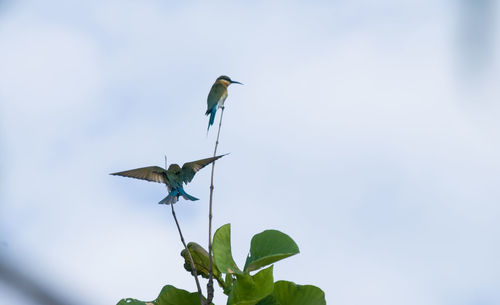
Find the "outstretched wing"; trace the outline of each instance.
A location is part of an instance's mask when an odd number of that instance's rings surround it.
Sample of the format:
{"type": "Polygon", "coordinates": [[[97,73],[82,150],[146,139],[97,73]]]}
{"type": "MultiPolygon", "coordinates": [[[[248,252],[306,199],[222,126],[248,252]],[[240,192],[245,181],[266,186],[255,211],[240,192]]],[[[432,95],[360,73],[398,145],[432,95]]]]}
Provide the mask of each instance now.
{"type": "Polygon", "coordinates": [[[225,155],[219,155],[219,156],[203,159],[186,163],[182,166],[182,178],[183,182],[187,184],[187,183],[191,182],[195,174],[201,169],[207,165],[224,156],[225,155]]]}
{"type": "Polygon", "coordinates": [[[216,82],[212,87],[207,98],[207,108],[206,115],[210,114],[211,111],[213,107],[217,105],[219,101],[223,96],[226,92],[227,89],[221,84],[216,82]]]}
{"type": "Polygon", "coordinates": [[[160,167],[156,166],[149,166],[151,167],[146,167],[129,170],[110,174],[115,175],[133,178],[139,179],[166,184],[166,170],[160,167]]]}

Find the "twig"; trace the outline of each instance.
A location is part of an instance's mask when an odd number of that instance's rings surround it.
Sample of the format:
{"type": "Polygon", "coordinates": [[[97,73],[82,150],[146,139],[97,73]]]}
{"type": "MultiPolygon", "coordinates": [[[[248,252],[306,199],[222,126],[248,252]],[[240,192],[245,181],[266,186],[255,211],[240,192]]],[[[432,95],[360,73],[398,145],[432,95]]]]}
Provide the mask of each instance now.
{"type": "Polygon", "coordinates": [[[172,214],[174,218],[180,237],[182,243],[186,251],[187,251],[188,257],[190,261],[191,267],[193,271],[193,276],[195,280],[198,292],[200,299],[200,303],[201,305],[205,304],[203,298],[201,287],[199,283],[198,278],[197,272],[195,267],[193,259],[189,250],[186,244],[183,236],[178,222],[176,216],[174,209],[174,203],[171,203],[172,214]]]}
{"type": "MultiPolygon", "coordinates": [[[[213,179],[214,181],[214,176],[215,160],[212,164],[211,179],[210,191],[209,212],[209,264],[208,266],[209,278],[207,286],[207,304],[210,304],[213,298],[214,291],[213,284],[212,256],[212,217],[213,195],[214,186],[213,179]]],[[[221,113],[216,142],[215,141],[214,158],[216,155],[219,142],[219,138],[221,127],[224,110],[224,105],[221,108],[221,113]]]]}

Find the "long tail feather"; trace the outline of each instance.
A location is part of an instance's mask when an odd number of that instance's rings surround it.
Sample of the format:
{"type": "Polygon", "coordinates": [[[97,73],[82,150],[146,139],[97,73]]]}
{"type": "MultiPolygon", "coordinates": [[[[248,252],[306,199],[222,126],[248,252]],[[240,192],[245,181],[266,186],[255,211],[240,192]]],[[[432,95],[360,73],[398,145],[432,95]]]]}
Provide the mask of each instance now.
{"type": "Polygon", "coordinates": [[[209,130],[210,126],[214,124],[215,116],[217,109],[217,105],[213,107],[210,113],[210,117],[208,126],[207,131],[209,130]]]}
{"type": "Polygon", "coordinates": [[[194,201],[199,200],[199,199],[186,193],[182,188],[179,189],[179,193],[185,200],[189,200],[194,201]]]}
{"type": "Polygon", "coordinates": [[[167,205],[176,203],[178,200],[179,195],[179,191],[175,189],[168,194],[168,196],[163,199],[158,203],[161,204],[167,204],[167,205]]]}

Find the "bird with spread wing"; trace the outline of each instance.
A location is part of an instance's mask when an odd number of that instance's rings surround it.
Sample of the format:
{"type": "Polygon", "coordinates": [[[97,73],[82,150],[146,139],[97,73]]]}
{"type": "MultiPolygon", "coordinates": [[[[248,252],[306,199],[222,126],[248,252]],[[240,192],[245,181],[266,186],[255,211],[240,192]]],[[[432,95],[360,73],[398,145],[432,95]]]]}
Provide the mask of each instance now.
{"type": "Polygon", "coordinates": [[[110,175],[115,175],[139,179],[160,183],[164,183],[167,187],[169,192],[168,196],[159,202],[159,204],[172,204],[178,201],[179,196],[181,196],[186,200],[194,201],[199,199],[188,194],[183,190],[183,185],[191,182],[196,173],[205,166],[224,156],[225,155],[219,155],[219,156],[207,158],[186,163],[181,167],[177,164],[171,164],[167,170],[158,166],[151,166],[113,173],[110,175]]]}

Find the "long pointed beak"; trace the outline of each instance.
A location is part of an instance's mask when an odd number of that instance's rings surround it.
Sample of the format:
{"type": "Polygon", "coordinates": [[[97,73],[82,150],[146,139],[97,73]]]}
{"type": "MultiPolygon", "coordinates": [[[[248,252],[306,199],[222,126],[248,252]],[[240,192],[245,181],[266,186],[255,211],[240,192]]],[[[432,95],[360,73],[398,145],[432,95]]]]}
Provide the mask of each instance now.
{"type": "Polygon", "coordinates": [[[235,84],[234,83],[238,84],[243,85],[242,83],[235,81],[231,81],[231,84],[235,84]]]}

